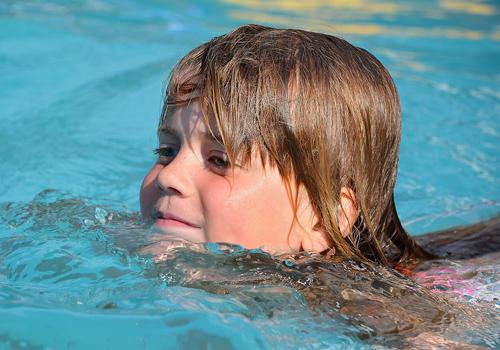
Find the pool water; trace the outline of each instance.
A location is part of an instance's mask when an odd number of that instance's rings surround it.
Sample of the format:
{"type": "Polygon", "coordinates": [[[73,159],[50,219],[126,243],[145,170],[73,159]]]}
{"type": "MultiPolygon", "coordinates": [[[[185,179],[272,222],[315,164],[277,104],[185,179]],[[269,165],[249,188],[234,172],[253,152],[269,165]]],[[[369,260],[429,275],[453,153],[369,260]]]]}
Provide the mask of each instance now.
{"type": "Polygon", "coordinates": [[[307,256],[284,262],[257,251],[246,251],[234,246],[180,246],[159,257],[157,253],[164,242],[152,247],[149,230],[139,219],[138,191],[142,178],[154,161],[155,132],[169,70],[182,55],[205,40],[248,22],[282,26],[294,26],[337,34],[374,53],[388,68],[398,85],[403,109],[403,137],[395,202],[405,227],[414,235],[458,225],[474,223],[498,215],[500,204],[499,134],[500,130],[500,34],[498,24],[500,6],[495,1],[427,1],[402,3],[385,1],[249,1],[241,0],[173,2],[162,1],[58,1],[8,1],[0,3],[0,219],[0,348],[54,349],[123,348],[341,348],[428,347],[430,340],[475,344],[489,348],[500,347],[498,320],[498,254],[465,261],[438,261],[427,267],[431,272],[414,276],[421,286],[396,272],[341,262],[321,263],[307,256]],[[446,274],[458,276],[460,287],[447,285],[446,274]],[[317,263],[321,274],[307,269],[317,263]]]}

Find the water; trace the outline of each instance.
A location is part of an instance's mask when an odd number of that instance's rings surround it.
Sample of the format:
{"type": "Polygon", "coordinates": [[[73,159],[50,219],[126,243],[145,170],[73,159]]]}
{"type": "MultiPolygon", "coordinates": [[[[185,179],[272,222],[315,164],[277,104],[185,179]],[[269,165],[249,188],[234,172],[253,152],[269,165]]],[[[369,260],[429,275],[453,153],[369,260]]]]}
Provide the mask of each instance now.
{"type": "Polygon", "coordinates": [[[375,343],[398,347],[421,342],[431,331],[453,341],[498,348],[498,254],[465,261],[439,261],[414,278],[427,287],[420,287],[397,273],[366,268],[332,263],[319,275],[306,270],[311,261],[303,257],[287,264],[258,252],[246,252],[234,247],[178,247],[169,255],[154,259],[147,245],[148,230],[138,219],[138,187],[154,158],[155,130],[168,72],[177,59],[197,44],[246,22],[302,27],[338,34],[376,54],[393,74],[401,96],[403,111],[403,139],[396,196],[398,209],[407,229],[414,234],[484,220],[499,213],[499,79],[500,57],[498,23],[499,5],[494,2],[429,1],[414,3],[360,1],[356,2],[285,1],[272,4],[265,1],[241,1],[170,3],[151,1],[51,1],[8,1],[0,3],[0,160],[0,348],[174,348],[178,347],[245,348],[371,348],[375,343]],[[468,290],[460,295],[442,277],[451,268],[468,290]],[[390,332],[395,326],[408,327],[408,321],[414,328],[401,337],[390,332]],[[371,317],[385,307],[390,311],[384,322],[371,317]],[[388,285],[385,289],[371,284],[375,277],[388,285]],[[438,322],[427,319],[433,311],[440,314],[438,322]],[[415,301],[417,310],[403,296],[415,301]]]}

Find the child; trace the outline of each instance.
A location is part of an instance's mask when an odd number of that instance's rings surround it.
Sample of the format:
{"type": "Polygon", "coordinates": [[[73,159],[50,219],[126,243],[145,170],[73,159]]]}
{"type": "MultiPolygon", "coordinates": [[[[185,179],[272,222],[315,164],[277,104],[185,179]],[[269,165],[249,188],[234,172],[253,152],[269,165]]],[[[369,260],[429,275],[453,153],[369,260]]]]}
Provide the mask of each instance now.
{"type": "Polygon", "coordinates": [[[141,189],[141,208],[143,216],[154,221],[156,227],[167,236],[197,242],[215,241],[238,244],[246,248],[261,248],[274,254],[281,254],[302,251],[335,254],[348,258],[392,265],[407,259],[422,257],[426,254],[403,229],[396,211],[393,193],[396,179],[401,127],[401,114],[398,96],[394,83],[384,66],[370,53],[334,36],[300,30],[276,29],[255,25],[246,25],[199,46],[183,57],[172,72],[159,126],[158,160],[146,176],[141,189]]]}

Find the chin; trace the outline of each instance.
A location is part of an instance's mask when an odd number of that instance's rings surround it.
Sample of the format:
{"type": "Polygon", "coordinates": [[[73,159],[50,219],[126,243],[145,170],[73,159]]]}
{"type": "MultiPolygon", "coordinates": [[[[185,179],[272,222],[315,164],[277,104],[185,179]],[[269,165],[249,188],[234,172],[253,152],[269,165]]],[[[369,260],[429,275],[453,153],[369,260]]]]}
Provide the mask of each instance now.
{"type": "Polygon", "coordinates": [[[205,243],[206,241],[203,236],[203,232],[197,232],[201,230],[189,228],[179,228],[163,227],[155,224],[153,227],[154,237],[162,241],[184,241],[192,243],[205,243]]]}

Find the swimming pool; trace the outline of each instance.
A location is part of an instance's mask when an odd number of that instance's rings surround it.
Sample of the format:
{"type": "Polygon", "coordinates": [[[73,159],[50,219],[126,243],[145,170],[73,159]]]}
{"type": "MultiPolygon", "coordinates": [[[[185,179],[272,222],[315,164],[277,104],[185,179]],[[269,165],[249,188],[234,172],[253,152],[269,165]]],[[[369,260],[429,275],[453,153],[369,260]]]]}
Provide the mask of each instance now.
{"type": "MultiPolygon", "coordinates": [[[[252,22],[282,26],[296,26],[338,34],[374,53],[391,70],[400,92],[403,111],[403,137],[396,197],[399,212],[409,232],[416,234],[477,221],[499,214],[500,193],[499,155],[500,61],[498,22],[499,5],[494,2],[430,1],[414,3],[359,1],[282,1],[271,4],[265,1],[194,1],[186,3],[149,1],[52,1],[11,1],[0,4],[0,108],[2,121],[0,155],[0,347],[54,348],[129,347],[156,348],[210,344],[215,348],[286,348],[298,345],[311,348],[371,346],[351,334],[360,331],[341,317],[310,310],[296,284],[270,283],[258,287],[242,282],[225,294],[223,277],[199,266],[224,267],[225,277],[252,279],[245,272],[260,254],[246,262],[244,253],[212,246],[205,252],[182,251],[159,265],[138,252],[145,229],[138,221],[138,186],[154,159],[155,131],[168,72],[180,56],[199,43],[243,23],[252,22]],[[203,276],[188,277],[197,265],[203,276]],[[210,280],[221,282],[215,286],[207,286],[210,280]]],[[[492,329],[483,336],[486,346],[499,346],[492,329]]],[[[274,276],[277,272],[269,271],[262,276],[274,276]]]]}

